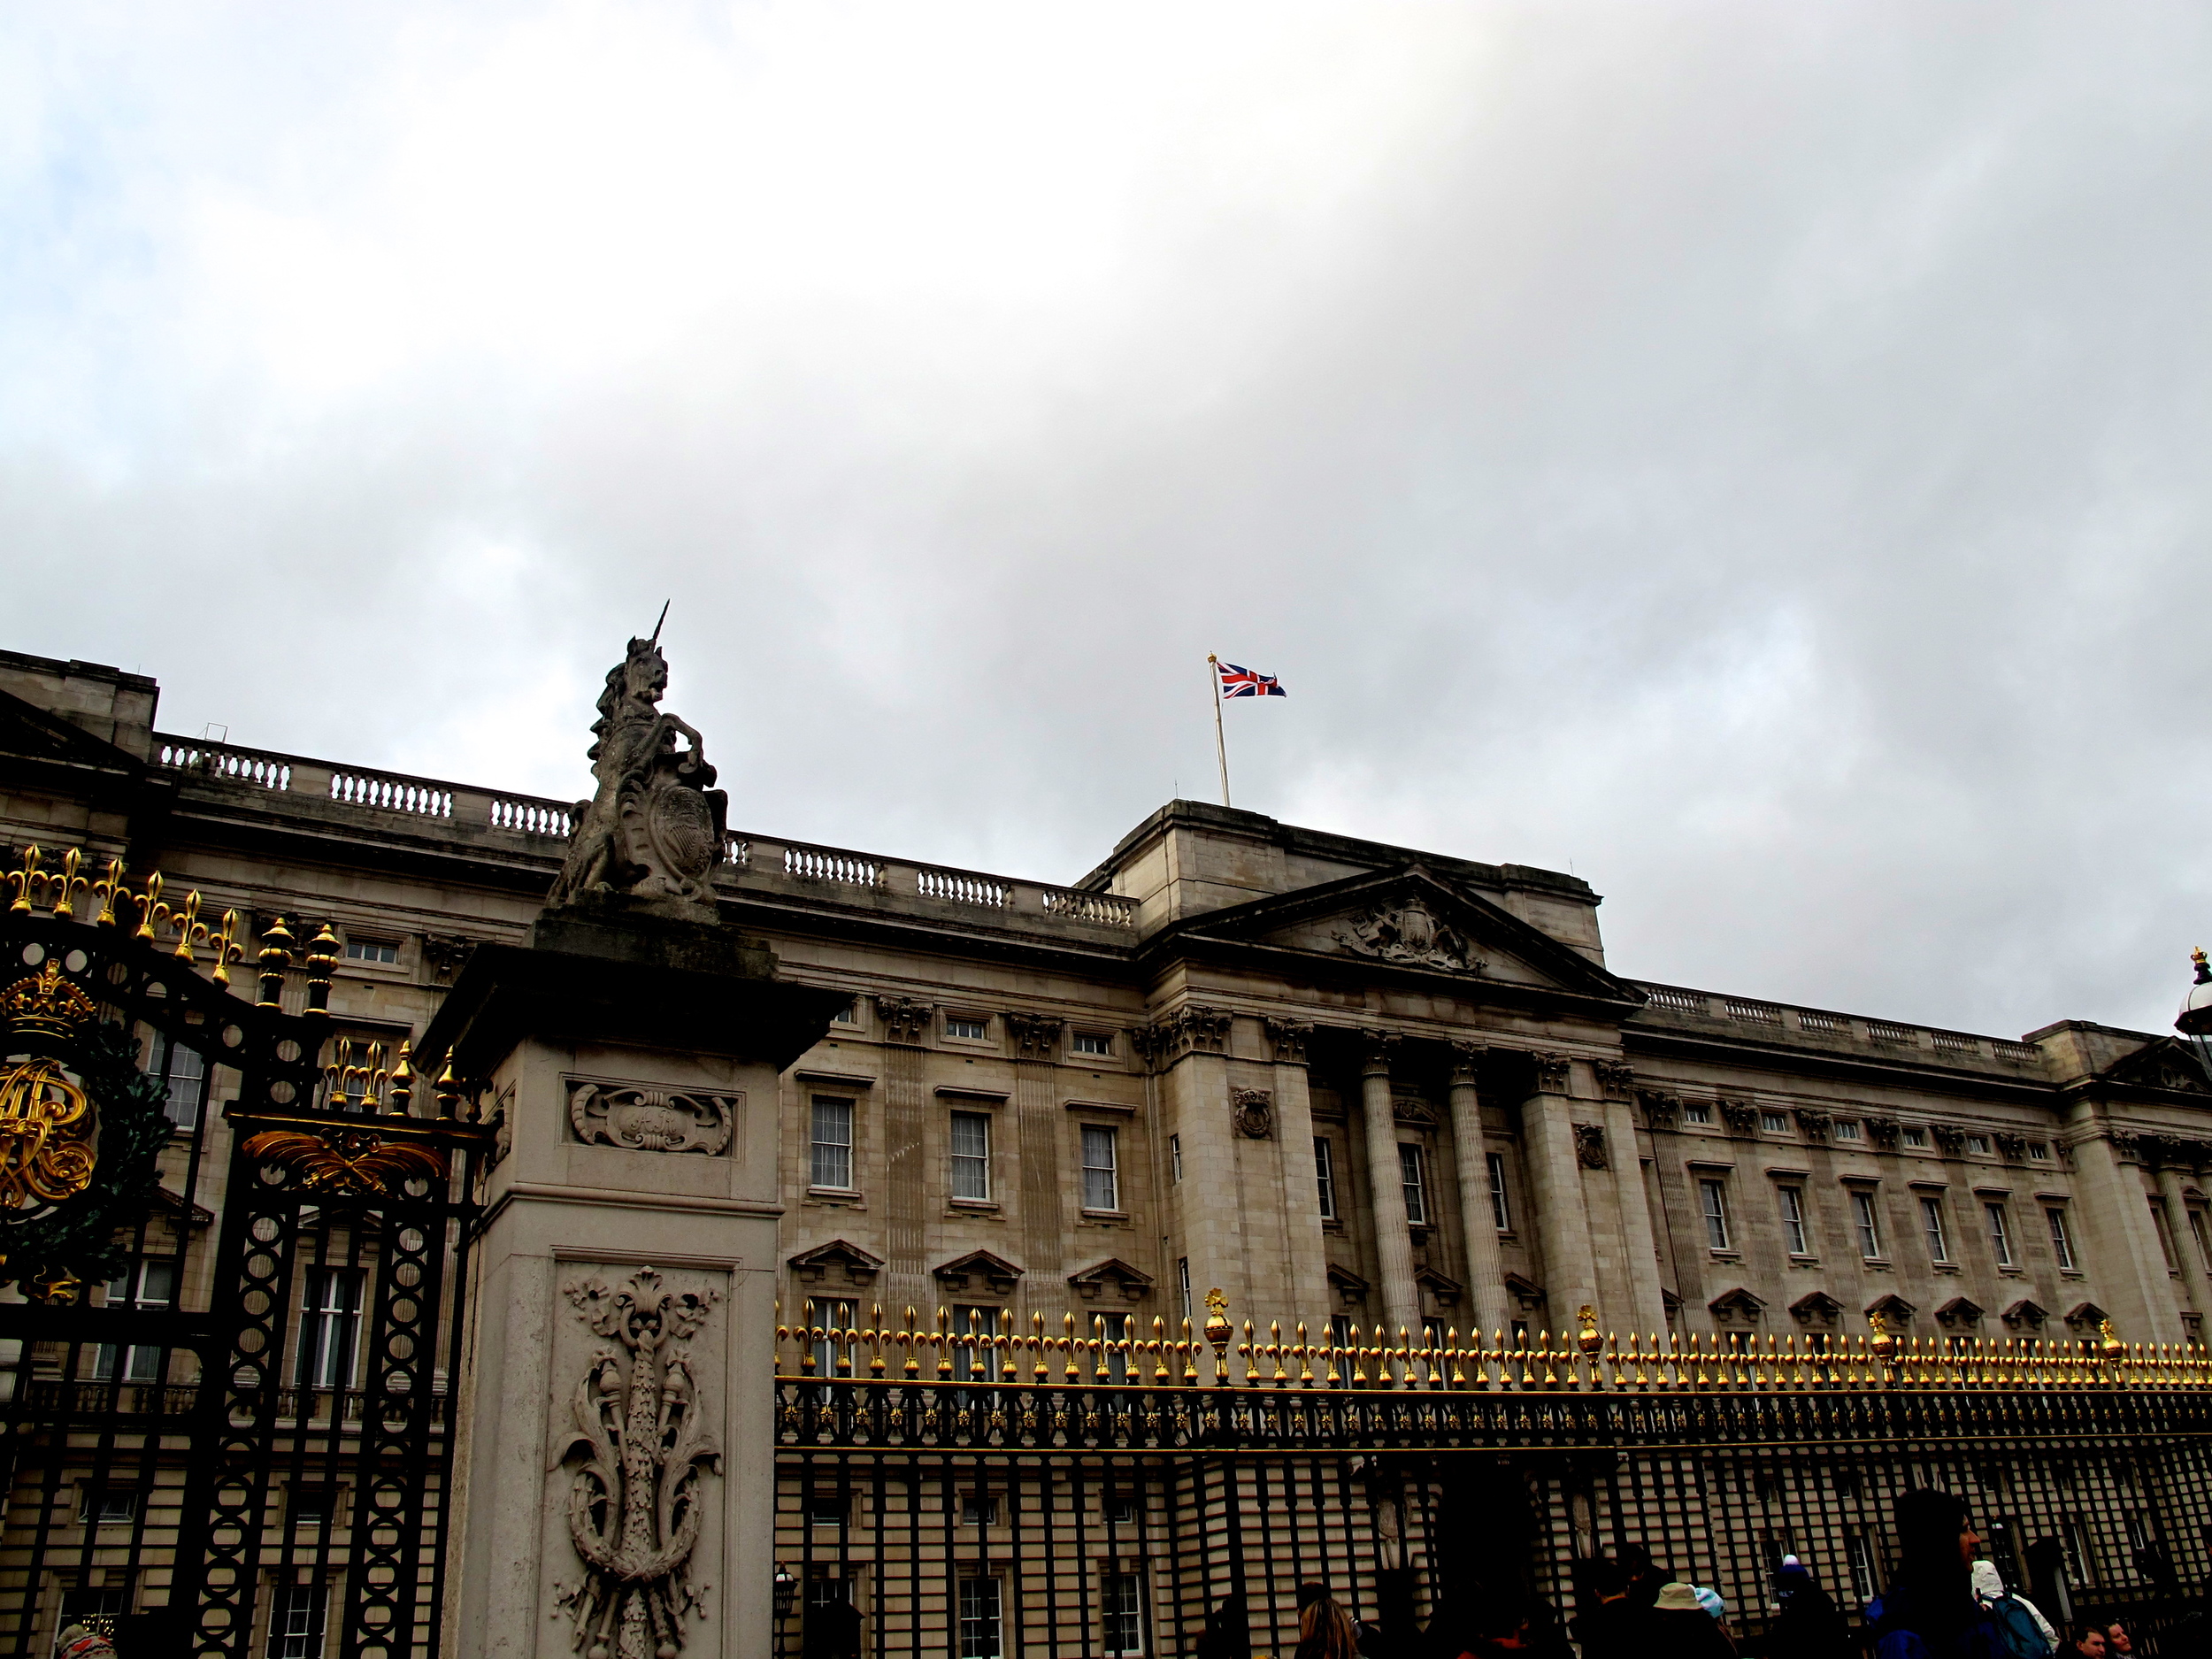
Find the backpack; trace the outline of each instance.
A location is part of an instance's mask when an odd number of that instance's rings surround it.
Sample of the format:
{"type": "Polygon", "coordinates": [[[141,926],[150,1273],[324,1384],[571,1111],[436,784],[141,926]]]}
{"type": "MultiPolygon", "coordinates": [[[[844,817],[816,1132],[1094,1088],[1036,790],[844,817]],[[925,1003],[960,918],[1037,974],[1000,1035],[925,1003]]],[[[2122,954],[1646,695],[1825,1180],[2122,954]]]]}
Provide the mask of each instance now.
{"type": "Polygon", "coordinates": [[[1989,1614],[1999,1628],[2008,1659],[2047,1659],[2052,1650],[2032,1616],[2011,1595],[1987,1605],[1989,1614]]]}

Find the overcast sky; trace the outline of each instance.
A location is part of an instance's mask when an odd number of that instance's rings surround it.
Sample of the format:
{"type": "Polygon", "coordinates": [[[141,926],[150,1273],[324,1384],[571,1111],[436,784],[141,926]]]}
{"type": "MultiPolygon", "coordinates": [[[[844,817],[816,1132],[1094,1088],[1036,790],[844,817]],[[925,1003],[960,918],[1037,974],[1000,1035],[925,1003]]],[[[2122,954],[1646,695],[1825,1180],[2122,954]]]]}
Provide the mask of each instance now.
{"type": "Polygon", "coordinates": [[[1598,887],[1612,965],[1636,976],[2008,1034],[2069,1016],[2165,1029],[2212,921],[2207,600],[2212,596],[2212,8],[2192,4],[660,5],[16,5],[0,19],[0,646],[155,674],[166,730],[573,798],[600,676],[670,597],[671,706],[703,730],[741,827],[1032,878],[1073,879],[1166,799],[1216,795],[1206,651],[1281,676],[1290,695],[1226,710],[1237,803],[1292,821],[1471,857],[1571,869],[1598,887]]]}

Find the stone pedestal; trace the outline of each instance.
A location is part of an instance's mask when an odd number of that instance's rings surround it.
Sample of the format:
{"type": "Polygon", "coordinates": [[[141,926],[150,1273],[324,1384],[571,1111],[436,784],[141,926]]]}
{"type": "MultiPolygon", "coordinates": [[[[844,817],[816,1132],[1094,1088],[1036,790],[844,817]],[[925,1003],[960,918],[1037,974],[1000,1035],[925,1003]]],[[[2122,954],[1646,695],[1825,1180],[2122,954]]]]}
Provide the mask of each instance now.
{"type": "Polygon", "coordinates": [[[605,908],[548,912],[526,947],[482,947],[424,1039],[425,1057],[487,1083],[481,1099],[500,1133],[481,1192],[485,1217],[472,1256],[472,1330],[457,1394],[457,1532],[447,1621],[448,1651],[517,1659],[605,1654],[616,1659],[766,1659],[772,1639],[773,1445],[772,1379],[779,1205],[777,1074],[821,1036],[843,996],[778,982],[772,955],[716,927],[605,908]]]}

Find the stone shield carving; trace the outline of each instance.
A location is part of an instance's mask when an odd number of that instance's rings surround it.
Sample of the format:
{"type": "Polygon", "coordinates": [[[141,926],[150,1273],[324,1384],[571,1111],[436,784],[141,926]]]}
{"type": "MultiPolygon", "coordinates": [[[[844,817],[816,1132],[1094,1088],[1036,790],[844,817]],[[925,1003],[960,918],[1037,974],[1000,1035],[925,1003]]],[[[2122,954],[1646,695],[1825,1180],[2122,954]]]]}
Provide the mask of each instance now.
{"type": "Polygon", "coordinates": [[[568,1110],[572,1126],[580,1141],[636,1149],[718,1156],[728,1147],[739,1097],[703,1093],[673,1093],[645,1088],[571,1082],[568,1110]]]}
{"type": "Polygon", "coordinates": [[[1487,964],[1473,956],[1465,939],[1455,930],[1438,921],[1421,901],[1414,897],[1399,908],[1378,910],[1351,922],[1348,931],[1339,931],[1332,937],[1342,949],[1390,962],[1416,964],[1463,972],[1480,972],[1487,964]]]}
{"type": "Polygon", "coordinates": [[[1245,1137],[1255,1139],[1271,1139],[1274,1131],[1271,1091],[1240,1087],[1232,1090],[1233,1116],[1237,1131],[1245,1137]]]}
{"type": "Polygon", "coordinates": [[[556,1585],[554,1610],[572,1619],[575,1647],[591,1659],[675,1659],[686,1640],[686,1617],[703,1617],[705,1586],[693,1586],[688,1571],[706,1512],[705,1479],[719,1471],[720,1448],[706,1426],[688,1348],[718,1300],[711,1288],[675,1290],[649,1266],[625,1279],[595,1278],[571,1282],[564,1291],[585,1325],[607,1343],[595,1350],[574,1390],[567,1426],[555,1443],[549,1469],[574,1465],[567,1502],[568,1532],[585,1573],[579,1583],[556,1585]]]}

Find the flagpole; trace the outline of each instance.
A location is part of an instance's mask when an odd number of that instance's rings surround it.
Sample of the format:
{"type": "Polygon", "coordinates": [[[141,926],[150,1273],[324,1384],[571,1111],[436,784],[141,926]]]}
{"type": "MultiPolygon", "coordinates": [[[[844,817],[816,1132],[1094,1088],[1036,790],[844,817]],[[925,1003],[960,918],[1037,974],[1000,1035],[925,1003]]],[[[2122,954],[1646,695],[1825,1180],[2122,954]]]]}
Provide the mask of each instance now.
{"type": "Polygon", "coordinates": [[[1221,780],[1223,806],[1230,807],[1230,787],[1221,706],[1222,702],[1217,665],[1217,656],[1210,652],[1207,661],[1210,694],[1217,731],[1217,742],[1221,780]]]}

